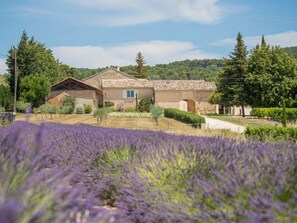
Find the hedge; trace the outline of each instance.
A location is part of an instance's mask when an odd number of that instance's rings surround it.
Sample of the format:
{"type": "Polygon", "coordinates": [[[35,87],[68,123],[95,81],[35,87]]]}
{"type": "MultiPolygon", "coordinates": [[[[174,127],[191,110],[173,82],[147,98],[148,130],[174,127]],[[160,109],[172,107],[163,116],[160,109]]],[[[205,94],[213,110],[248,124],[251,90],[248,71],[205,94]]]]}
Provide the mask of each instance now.
{"type": "Polygon", "coordinates": [[[297,128],[291,127],[247,127],[245,131],[245,135],[247,139],[262,141],[276,142],[279,141],[286,141],[297,142],[297,128]]]}
{"type": "MultiPolygon", "coordinates": [[[[282,119],[282,108],[253,108],[251,112],[251,115],[260,118],[266,118],[264,117],[270,118],[275,120],[279,120],[282,119]]],[[[293,121],[297,120],[297,108],[286,108],[286,111],[287,119],[293,121]]]]}
{"type": "Polygon", "coordinates": [[[179,121],[189,124],[190,124],[194,127],[202,126],[200,125],[203,123],[205,123],[205,118],[202,117],[196,114],[179,110],[180,109],[167,108],[165,109],[164,110],[164,116],[168,118],[172,118],[179,121]]]}

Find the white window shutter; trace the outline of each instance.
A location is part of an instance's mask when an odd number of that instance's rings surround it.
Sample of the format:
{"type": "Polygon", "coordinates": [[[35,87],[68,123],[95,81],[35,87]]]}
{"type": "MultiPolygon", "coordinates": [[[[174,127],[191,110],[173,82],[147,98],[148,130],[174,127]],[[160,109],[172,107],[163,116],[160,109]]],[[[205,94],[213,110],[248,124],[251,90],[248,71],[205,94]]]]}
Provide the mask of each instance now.
{"type": "Polygon", "coordinates": [[[123,98],[127,98],[127,91],[125,90],[123,90],[123,98]]]}

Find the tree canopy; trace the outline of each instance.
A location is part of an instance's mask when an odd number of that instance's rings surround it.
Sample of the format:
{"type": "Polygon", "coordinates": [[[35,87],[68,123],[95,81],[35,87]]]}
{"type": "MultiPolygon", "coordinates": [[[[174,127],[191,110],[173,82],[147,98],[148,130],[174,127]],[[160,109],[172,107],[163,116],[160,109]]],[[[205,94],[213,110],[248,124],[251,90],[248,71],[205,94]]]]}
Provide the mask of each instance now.
{"type": "Polygon", "coordinates": [[[48,79],[45,75],[36,75],[30,74],[22,79],[20,86],[21,92],[20,96],[20,100],[24,102],[28,102],[34,107],[38,107],[43,104],[45,103],[45,99],[48,94],[49,94],[50,90],[50,83],[48,79]]]}
{"type": "Polygon", "coordinates": [[[248,74],[246,82],[249,87],[249,104],[254,107],[278,107],[282,106],[282,100],[286,99],[287,106],[293,106],[296,102],[296,91],[295,91],[297,84],[297,64],[295,59],[287,54],[284,49],[277,46],[272,47],[262,40],[261,45],[257,45],[252,51],[248,66],[248,74]]]}
{"type": "Polygon", "coordinates": [[[225,60],[223,71],[218,77],[217,86],[217,93],[220,96],[212,96],[217,100],[219,99],[221,103],[219,103],[229,106],[237,105],[235,106],[241,106],[243,111],[242,115],[245,116],[244,110],[244,106],[248,103],[246,102],[247,94],[245,81],[247,74],[247,58],[248,52],[244,43],[242,33],[238,33],[237,38],[237,43],[233,52],[228,56],[231,58],[225,60]]]}
{"type": "Polygon", "coordinates": [[[148,74],[146,66],[145,67],[146,61],[145,62],[144,58],[141,52],[138,52],[137,56],[136,57],[136,61],[137,65],[135,70],[137,78],[138,77],[143,78],[147,78],[148,74]]]}

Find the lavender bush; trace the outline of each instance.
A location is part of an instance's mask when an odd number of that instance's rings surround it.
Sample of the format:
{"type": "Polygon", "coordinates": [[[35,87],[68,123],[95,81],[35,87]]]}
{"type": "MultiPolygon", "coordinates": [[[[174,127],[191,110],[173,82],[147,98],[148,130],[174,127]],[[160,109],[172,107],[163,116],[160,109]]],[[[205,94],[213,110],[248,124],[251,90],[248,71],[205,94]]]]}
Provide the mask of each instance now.
{"type": "Polygon", "coordinates": [[[254,142],[246,142],[210,137],[176,136],[162,132],[103,128],[84,125],[64,125],[51,123],[39,126],[21,122],[17,122],[5,129],[0,129],[0,222],[66,222],[231,222],[297,222],[297,145],[286,143],[273,144],[254,142]],[[103,205],[114,206],[115,210],[103,209],[103,205]]]}

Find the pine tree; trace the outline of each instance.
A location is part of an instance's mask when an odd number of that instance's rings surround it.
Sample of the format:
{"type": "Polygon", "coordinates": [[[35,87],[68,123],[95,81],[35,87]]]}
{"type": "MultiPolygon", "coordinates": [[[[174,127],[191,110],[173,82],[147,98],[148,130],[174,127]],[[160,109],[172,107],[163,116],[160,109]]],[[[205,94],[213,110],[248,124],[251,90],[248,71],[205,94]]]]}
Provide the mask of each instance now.
{"type": "Polygon", "coordinates": [[[146,61],[145,61],[143,56],[141,52],[139,52],[136,57],[136,61],[137,65],[136,70],[136,76],[143,78],[147,78],[148,75],[146,67],[145,68],[146,61]]]}
{"type": "Polygon", "coordinates": [[[229,106],[234,106],[234,105],[242,107],[242,116],[245,117],[245,112],[244,108],[247,104],[246,100],[247,96],[247,87],[245,82],[247,74],[247,58],[248,52],[244,44],[243,37],[239,31],[237,38],[237,43],[233,52],[229,55],[230,59],[225,59],[225,65],[224,63],[223,73],[219,75],[218,79],[217,88],[217,92],[220,96],[220,101],[222,105],[229,106]]]}
{"type": "Polygon", "coordinates": [[[6,62],[10,76],[9,81],[10,88],[13,94],[14,88],[15,62],[15,52],[16,50],[17,62],[17,73],[18,77],[17,92],[17,99],[20,95],[20,84],[23,78],[27,76],[32,74],[37,75],[43,75],[50,80],[51,83],[54,83],[62,79],[60,69],[60,65],[53,55],[51,50],[46,48],[44,45],[36,41],[33,37],[29,39],[25,30],[23,32],[21,39],[17,47],[11,47],[8,53],[8,57],[6,62]]]}

